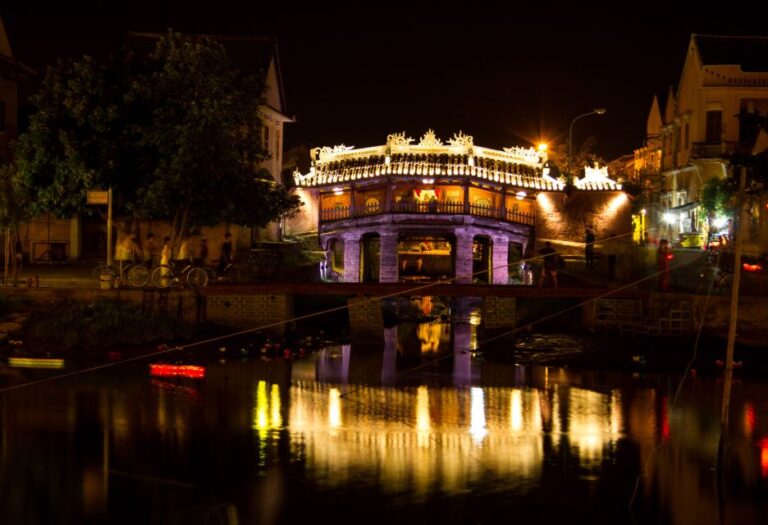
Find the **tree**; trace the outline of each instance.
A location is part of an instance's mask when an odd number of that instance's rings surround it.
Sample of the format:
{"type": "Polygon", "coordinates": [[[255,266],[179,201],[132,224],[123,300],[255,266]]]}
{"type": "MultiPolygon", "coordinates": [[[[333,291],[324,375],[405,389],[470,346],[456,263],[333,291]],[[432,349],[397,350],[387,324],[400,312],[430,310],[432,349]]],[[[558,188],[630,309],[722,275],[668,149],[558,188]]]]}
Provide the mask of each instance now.
{"type": "Polygon", "coordinates": [[[31,194],[34,213],[50,212],[62,217],[85,211],[85,190],[112,187],[116,196],[117,212],[137,218],[152,218],[172,221],[175,235],[185,234],[189,227],[231,222],[246,226],[263,226],[300,206],[299,200],[257,167],[266,156],[259,140],[263,126],[257,113],[262,87],[255,78],[243,75],[231,63],[223,47],[214,42],[169,32],[160,39],[148,57],[127,48],[106,65],[101,65],[86,57],[76,62],[60,62],[50,69],[33,102],[38,110],[31,118],[29,132],[21,137],[18,151],[19,181],[31,194]]]}
{"type": "MultiPolygon", "coordinates": [[[[606,164],[604,160],[594,152],[596,141],[594,137],[587,137],[578,148],[573,148],[570,164],[571,172],[574,177],[579,177],[583,176],[585,167],[589,166],[591,167],[597,164],[604,165],[606,164]]],[[[550,151],[548,163],[552,172],[559,174],[560,178],[565,182],[568,176],[568,158],[569,146],[567,141],[558,145],[550,151]]]]}

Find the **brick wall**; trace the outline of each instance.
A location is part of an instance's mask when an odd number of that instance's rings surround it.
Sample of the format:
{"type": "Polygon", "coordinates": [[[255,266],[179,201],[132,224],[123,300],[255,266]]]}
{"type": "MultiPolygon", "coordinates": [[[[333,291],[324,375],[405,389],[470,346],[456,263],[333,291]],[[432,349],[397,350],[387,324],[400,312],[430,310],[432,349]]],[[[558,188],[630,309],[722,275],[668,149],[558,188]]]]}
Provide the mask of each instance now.
{"type": "Polygon", "coordinates": [[[275,334],[284,334],[287,323],[285,321],[293,317],[292,297],[284,295],[220,295],[216,294],[207,296],[206,312],[208,321],[227,326],[239,328],[255,328],[264,327],[265,331],[275,334]]]}

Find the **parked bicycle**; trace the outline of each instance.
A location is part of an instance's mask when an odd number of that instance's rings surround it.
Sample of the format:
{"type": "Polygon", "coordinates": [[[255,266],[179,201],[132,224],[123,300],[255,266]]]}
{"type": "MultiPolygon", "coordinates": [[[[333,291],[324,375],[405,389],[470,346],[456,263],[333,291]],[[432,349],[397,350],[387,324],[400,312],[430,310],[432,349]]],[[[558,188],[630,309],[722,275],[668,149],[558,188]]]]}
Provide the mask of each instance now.
{"type": "Polygon", "coordinates": [[[215,283],[230,283],[238,281],[243,273],[239,266],[230,262],[220,271],[218,270],[218,266],[212,267],[207,266],[203,268],[208,277],[208,282],[215,283]]]}
{"type": "Polygon", "coordinates": [[[115,282],[137,288],[143,287],[147,285],[150,279],[150,275],[149,270],[145,264],[141,263],[135,263],[123,261],[122,266],[116,260],[112,265],[102,264],[96,266],[92,271],[92,277],[97,281],[102,282],[106,276],[110,282],[115,282]]]}
{"type": "Polygon", "coordinates": [[[150,276],[150,280],[153,285],[158,288],[163,289],[175,286],[187,286],[195,289],[204,288],[209,283],[209,275],[204,268],[187,263],[181,266],[177,263],[172,263],[167,265],[163,264],[158,266],[153,269],[150,276]]]}

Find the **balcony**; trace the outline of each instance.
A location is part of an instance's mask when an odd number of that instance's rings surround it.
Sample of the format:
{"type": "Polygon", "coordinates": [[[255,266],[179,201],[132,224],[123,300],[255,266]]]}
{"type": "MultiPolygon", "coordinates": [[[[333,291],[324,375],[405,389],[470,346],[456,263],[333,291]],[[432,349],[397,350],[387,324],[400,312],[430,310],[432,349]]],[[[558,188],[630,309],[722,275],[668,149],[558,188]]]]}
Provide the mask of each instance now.
{"type": "Polygon", "coordinates": [[[738,142],[732,141],[725,141],[716,143],[702,142],[692,142],[692,158],[720,158],[732,155],[740,151],[740,146],[738,142]]]}
{"type": "Polygon", "coordinates": [[[534,215],[532,214],[480,205],[468,205],[468,213],[464,213],[464,204],[460,202],[401,202],[393,204],[391,211],[387,211],[380,205],[357,206],[353,213],[350,207],[338,207],[320,210],[320,222],[324,223],[354,218],[359,218],[389,213],[396,214],[452,215],[468,215],[499,220],[532,226],[534,225],[534,215]]]}

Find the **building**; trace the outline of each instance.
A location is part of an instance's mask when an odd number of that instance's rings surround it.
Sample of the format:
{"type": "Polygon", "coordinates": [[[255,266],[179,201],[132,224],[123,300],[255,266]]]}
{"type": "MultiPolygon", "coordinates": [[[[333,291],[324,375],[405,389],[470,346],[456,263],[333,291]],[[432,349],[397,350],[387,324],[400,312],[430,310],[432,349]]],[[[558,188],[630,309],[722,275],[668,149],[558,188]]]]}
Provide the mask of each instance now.
{"type": "Polygon", "coordinates": [[[506,148],[502,151],[474,145],[473,137],[459,133],[444,144],[430,129],[417,144],[403,133],[389,135],[385,145],[357,149],[345,146],[315,148],[309,173],[294,173],[296,188],[304,204],[300,213],[286,225],[293,234],[315,231],[327,256],[323,276],[350,282],[415,282],[448,279],[464,282],[506,284],[518,278],[516,261],[536,250],[534,244],[549,241],[563,253],[583,255],[584,228],[591,225],[601,238],[620,238],[601,246],[606,251],[621,250],[631,231],[628,200],[618,184],[607,178],[607,170],[591,170],[576,182],[576,191],[566,193],[564,182],[548,177],[545,155],[531,148],[506,148]]]}
{"type": "MultiPolygon", "coordinates": [[[[649,118],[649,143],[635,153],[638,169],[649,169],[647,176],[655,177],[654,171],[658,168],[660,188],[659,207],[649,219],[656,238],[665,237],[682,247],[703,247],[713,234],[730,235],[731,215],[708,215],[701,206],[702,191],[709,180],[727,178],[733,174],[732,155],[752,153],[759,130],[766,127],[768,112],[768,37],[719,36],[693,34],[691,38],[677,90],[669,92],[657,138],[650,122],[657,120],[658,104],[654,101],[649,118]]],[[[768,211],[765,196],[753,199],[748,234],[744,240],[745,253],[756,255],[765,253],[768,245],[768,211]]]]}

